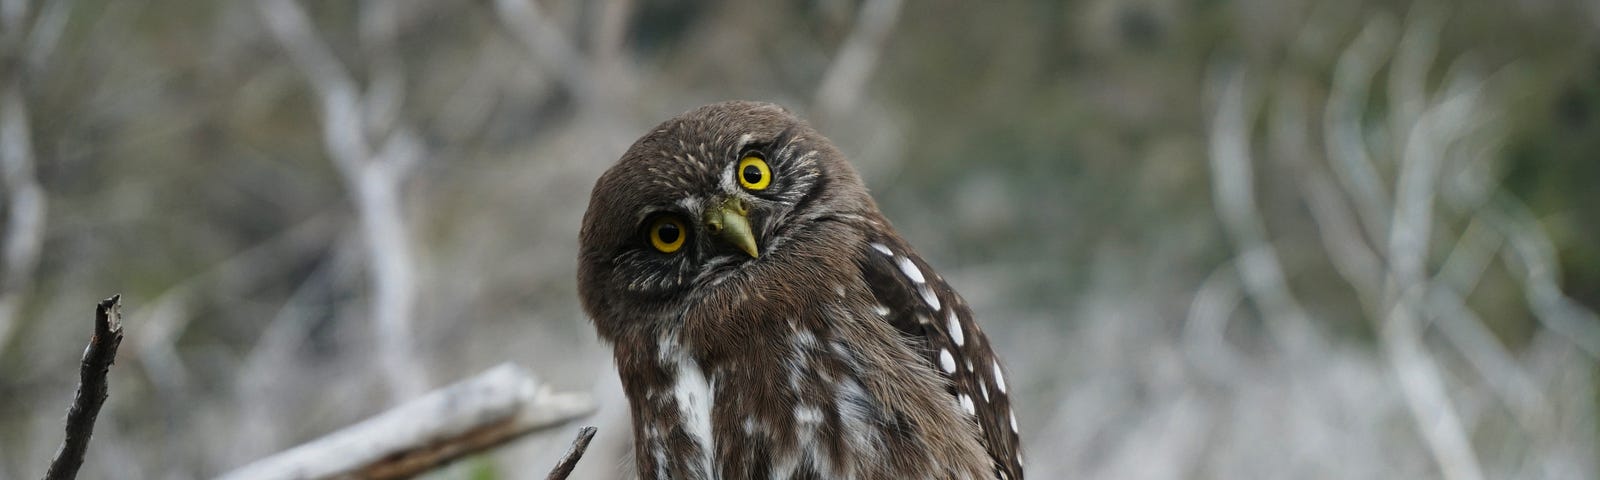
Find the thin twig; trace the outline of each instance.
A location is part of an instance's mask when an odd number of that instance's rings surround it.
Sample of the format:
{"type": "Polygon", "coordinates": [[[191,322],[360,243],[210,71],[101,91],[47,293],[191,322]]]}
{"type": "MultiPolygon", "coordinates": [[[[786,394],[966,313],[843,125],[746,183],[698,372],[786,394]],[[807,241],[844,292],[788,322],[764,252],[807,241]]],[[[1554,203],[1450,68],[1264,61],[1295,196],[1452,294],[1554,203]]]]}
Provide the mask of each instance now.
{"type": "Polygon", "coordinates": [[[590,442],[597,431],[597,427],[585,426],[580,429],[577,437],[567,451],[553,469],[547,478],[549,480],[566,480],[587,449],[590,442]]]}
{"type": "Polygon", "coordinates": [[[64,441],[50,465],[44,478],[48,480],[66,480],[75,478],[83,462],[95,422],[105,401],[109,397],[107,378],[110,366],[114,363],[116,352],[123,337],[120,306],[120,295],[114,295],[96,305],[94,332],[83,355],[80,370],[80,382],[73,401],[67,413],[64,441]]]}

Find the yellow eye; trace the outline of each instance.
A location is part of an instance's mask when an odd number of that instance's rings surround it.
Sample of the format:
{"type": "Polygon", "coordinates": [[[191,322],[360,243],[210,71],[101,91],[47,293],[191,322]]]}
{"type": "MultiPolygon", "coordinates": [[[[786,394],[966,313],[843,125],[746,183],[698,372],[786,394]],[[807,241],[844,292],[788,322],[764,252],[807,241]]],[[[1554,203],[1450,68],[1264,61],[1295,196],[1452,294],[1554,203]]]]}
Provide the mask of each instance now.
{"type": "Polygon", "coordinates": [[[768,188],[771,182],[771,172],[766,162],[759,157],[752,155],[743,158],[738,165],[737,176],[742,186],[750,190],[759,191],[768,188]]]}
{"type": "Polygon", "coordinates": [[[672,253],[678,251],[684,244],[687,233],[682,222],[674,217],[664,216],[654,221],[649,231],[650,241],[657,250],[664,253],[672,253]]]}

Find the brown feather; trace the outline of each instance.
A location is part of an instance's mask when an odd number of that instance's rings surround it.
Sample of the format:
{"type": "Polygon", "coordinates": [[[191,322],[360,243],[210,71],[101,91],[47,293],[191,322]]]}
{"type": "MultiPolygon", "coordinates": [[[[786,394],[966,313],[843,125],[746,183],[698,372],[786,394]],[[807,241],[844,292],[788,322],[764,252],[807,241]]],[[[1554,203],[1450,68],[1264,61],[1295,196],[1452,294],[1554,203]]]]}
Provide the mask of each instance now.
{"type": "Polygon", "coordinates": [[[579,294],[602,339],[610,343],[634,420],[635,462],[641,478],[906,478],[1022,478],[1009,400],[997,383],[1000,368],[965,304],[884,220],[853,168],[830,142],[780,106],[754,102],[729,102],[698,108],[661,124],[634,144],[596,183],[580,234],[579,294]],[[761,255],[755,259],[718,239],[692,220],[683,250],[666,254],[652,249],[642,233],[648,220],[664,214],[693,220],[727,197],[746,203],[761,255]],[[757,192],[730,183],[731,166],[748,151],[758,152],[772,167],[772,186],[757,192]],[[951,335],[950,314],[956,319],[960,341],[951,335]]]}

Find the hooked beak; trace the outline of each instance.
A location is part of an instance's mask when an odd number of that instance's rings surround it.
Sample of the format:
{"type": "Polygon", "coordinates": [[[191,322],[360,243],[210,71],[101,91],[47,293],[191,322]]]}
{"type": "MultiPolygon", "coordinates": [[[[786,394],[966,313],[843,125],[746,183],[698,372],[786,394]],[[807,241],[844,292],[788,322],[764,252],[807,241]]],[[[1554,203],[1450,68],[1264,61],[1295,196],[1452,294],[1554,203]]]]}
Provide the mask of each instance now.
{"type": "Polygon", "coordinates": [[[753,258],[759,258],[756,241],[748,220],[748,208],[736,197],[730,197],[721,202],[717,206],[707,210],[705,216],[705,223],[710,232],[721,239],[730,243],[749,255],[753,258]]]}

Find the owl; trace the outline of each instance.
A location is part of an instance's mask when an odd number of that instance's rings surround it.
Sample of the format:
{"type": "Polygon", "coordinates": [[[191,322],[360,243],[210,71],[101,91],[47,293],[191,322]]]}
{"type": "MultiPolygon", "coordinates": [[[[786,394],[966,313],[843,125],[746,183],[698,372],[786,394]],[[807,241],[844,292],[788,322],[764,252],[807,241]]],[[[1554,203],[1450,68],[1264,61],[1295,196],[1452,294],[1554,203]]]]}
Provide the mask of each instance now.
{"type": "Polygon", "coordinates": [[[831,142],[783,107],[766,103],[736,101],[703,106],[666,121],[639,139],[596,181],[580,232],[578,280],[580,298],[601,339],[610,345],[633,419],[634,463],[642,479],[1022,479],[1019,438],[1003,369],[963,299],[912,249],[880,212],[855,170],[831,142]]]}

